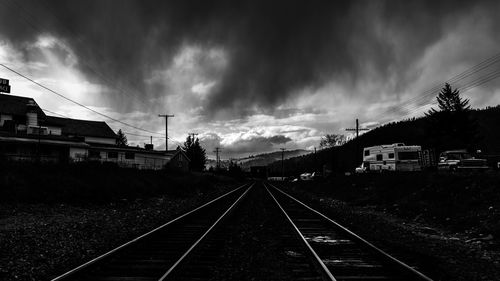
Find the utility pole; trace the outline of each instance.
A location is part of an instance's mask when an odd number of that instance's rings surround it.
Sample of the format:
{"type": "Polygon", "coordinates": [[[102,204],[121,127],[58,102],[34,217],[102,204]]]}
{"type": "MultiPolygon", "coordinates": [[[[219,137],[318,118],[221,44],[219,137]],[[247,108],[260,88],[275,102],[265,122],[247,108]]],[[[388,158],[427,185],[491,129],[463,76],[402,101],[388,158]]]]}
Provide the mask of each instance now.
{"type": "Polygon", "coordinates": [[[370,129],[364,128],[359,128],[359,121],[360,120],[356,119],[356,127],[354,128],[347,128],[344,130],[349,131],[355,131],[356,133],[356,138],[360,137],[359,136],[359,131],[367,131],[370,129]]]}
{"type": "Polygon", "coordinates": [[[282,181],[284,181],[284,151],[287,149],[285,148],[280,148],[280,149],[282,152],[282,162],[281,160],[282,164],[282,181]]]}
{"type": "Polygon", "coordinates": [[[356,119],[356,127],[354,128],[347,128],[344,130],[349,131],[354,131],[356,132],[356,136],[355,141],[354,139],[356,145],[355,148],[355,160],[357,157],[357,153],[359,150],[359,144],[358,139],[359,135],[359,131],[367,131],[370,129],[364,128],[359,128],[359,121],[360,120],[356,119]]]}
{"type": "Polygon", "coordinates": [[[166,142],[166,146],[165,150],[168,151],[168,118],[170,117],[174,117],[174,115],[164,114],[159,114],[158,117],[166,118],[165,119],[165,130],[166,142]]]}
{"type": "Polygon", "coordinates": [[[221,149],[222,148],[216,147],[214,151],[216,154],[216,166],[218,171],[220,168],[220,160],[219,153],[221,149]]]}

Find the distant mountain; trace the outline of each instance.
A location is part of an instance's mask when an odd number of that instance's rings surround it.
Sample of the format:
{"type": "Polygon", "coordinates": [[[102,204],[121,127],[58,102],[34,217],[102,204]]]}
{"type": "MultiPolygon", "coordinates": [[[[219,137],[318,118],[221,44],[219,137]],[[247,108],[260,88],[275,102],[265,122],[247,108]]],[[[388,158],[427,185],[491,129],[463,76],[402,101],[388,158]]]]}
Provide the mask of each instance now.
{"type": "MultiPolygon", "coordinates": [[[[398,143],[404,143],[408,145],[421,145],[423,149],[433,149],[437,152],[451,149],[464,148],[466,147],[453,147],[452,141],[443,143],[440,147],[436,147],[435,140],[442,137],[443,132],[430,130],[428,117],[406,119],[405,121],[394,122],[378,127],[362,135],[357,139],[352,140],[342,146],[321,150],[314,154],[309,154],[291,158],[285,161],[285,173],[288,175],[296,175],[305,172],[320,171],[325,167],[338,172],[351,171],[362,162],[362,148],[376,145],[398,143]]],[[[500,123],[500,106],[490,107],[483,109],[476,109],[471,111],[471,118],[476,125],[477,133],[476,149],[480,149],[484,155],[500,155],[500,131],[498,127],[500,123]]],[[[281,161],[276,161],[269,165],[272,174],[281,174],[281,161]]]]}
{"type": "MultiPolygon", "coordinates": [[[[252,155],[246,157],[234,159],[232,161],[237,163],[242,169],[246,171],[250,170],[250,166],[266,166],[276,161],[281,161],[282,153],[280,150],[275,152],[252,155]]],[[[297,149],[297,150],[284,151],[284,159],[288,159],[294,157],[305,155],[312,153],[312,151],[307,150],[297,149]]],[[[215,168],[217,164],[215,159],[208,159],[206,163],[206,168],[214,167],[215,168]]],[[[221,168],[225,168],[229,167],[230,160],[221,160],[220,163],[221,168]]]]}
{"type": "MultiPolygon", "coordinates": [[[[243,170],[249,170],[251,166],[265,166],[276,161],[281,161],[282,157],[282,151],[277,151],[275,152],[260,154],[253,156],[253,155],[248,157],[240,158],[236,160],[237,164],[241,166],[243,170]]],[[[299,149],[297,150],[289,150],[291,151],[285,150],[284,153],[284,159],[288,159],[294,157],[302,156],[303,155],[309,154],[313,151],[299,149]]]]}

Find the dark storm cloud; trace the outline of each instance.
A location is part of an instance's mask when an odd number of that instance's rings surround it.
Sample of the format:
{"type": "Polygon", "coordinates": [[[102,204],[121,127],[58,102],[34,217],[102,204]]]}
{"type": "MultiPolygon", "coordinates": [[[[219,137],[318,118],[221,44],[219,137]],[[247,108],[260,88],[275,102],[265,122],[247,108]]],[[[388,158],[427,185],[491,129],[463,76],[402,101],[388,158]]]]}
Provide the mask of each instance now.
{"type": "MultiPolygon", "coordinates": [[[[167,68],[174,55],[187,43],[205,48],[220,47],[228,54],[228,65],[205,105],[205,114],[209,116],[220,110],[232,113],[244,109],[245,114],[251,114],[252,105],[268,110],[297,91],[319,87],[329,80],[340,75],[353,83],[365,72],[368,64],[383,79],[390,71],[395,72],[406,67],[431,44],[441,38],[445,32],[444,23],[464,15],[474,6],[486,6],[486,10],[498,11],[497,2],[421,1],[208,1],[113,1],[109,0],[89,1],[23,1],[3,0],[0,16],[0,35],[21,48],[41,33],[52,34],[66,41],[78,56],[81,68],[89,77],[128,91],[144,100],[164,95],[163,85],[149,85],[145,82],[155,70],[167,68]],[[397,53],[403,47],[404,54],[397,53]]],[[[127,99],[113,98],[126,103],[127,99]]]]}

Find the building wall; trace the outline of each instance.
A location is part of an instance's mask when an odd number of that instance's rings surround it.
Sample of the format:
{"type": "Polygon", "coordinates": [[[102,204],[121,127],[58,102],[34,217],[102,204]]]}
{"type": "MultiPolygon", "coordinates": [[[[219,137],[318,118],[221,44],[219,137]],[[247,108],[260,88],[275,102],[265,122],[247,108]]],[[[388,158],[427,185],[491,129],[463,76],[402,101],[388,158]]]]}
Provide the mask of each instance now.
{"type": "Polygon", "coordinates": [[[12,115],[0,114],[0,126],[3,126],[4,122],[4,121],[8,120],[12,120],[13,118],[13,116],[12,115]]]}
{"type": "Polygon", "coordinates": [[[163,169],[166,164],[171,160],[171,156],[152,153],[142,152],[123,151],[107,149],[89,149],[88,155],[90,160],[98,161],[103,162],[111,162],[116,164],[121,167],[126,167],[142,169],[151,169],[156,170],[163,169]]]}
{"type": "Polygon", "coordinates": [[[108,144],[116,144],[116,142],[115,138],[110,138],[94,137],[90,137],[86,136],[85,138],[85,142],[97,143],[108,144]]]}
{"type": "Polygon", "coordinates": [[[62,131],[60,127],[58,127],[48,126],[47,128],[48,134],[53,135],[61,135],[62,131]]]}
{"type": "Polygon", "coordinates": [[[87,157],[88,151],[86,148],[70,147],[69,152],[69,156],[72,161],[82,161],[87,157]]]}
{"type": "Polygon", "coordinates": [[[168,164],[170,169],[176,170],[180,171],[185,172],[189,171],[189,162],[187,158],[181,153],[178,153],[172,158],[168,164]]]}

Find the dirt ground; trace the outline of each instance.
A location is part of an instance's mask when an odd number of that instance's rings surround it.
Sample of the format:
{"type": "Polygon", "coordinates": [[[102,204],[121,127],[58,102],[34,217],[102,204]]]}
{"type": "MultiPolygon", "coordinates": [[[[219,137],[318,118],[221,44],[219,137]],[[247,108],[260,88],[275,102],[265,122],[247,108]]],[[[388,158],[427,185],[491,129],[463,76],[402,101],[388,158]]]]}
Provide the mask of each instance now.
{"type": "MultiPolygon", "coordinates": [[[[305,183],[283,184],[284,188],[322,211],[331,217],[393,255],[416,267],[436,280],[499,280],[500,272],[500,247],[495,227],[492,228],[490,223],[496,215],[498,204],[493,201],[498,195],[495,186],[479,185],[473,186],[475,193],[482,193],[490,198],[466,206],[469,208],[451,209],[455,205],[448,201],[460,199],[461,204],[466,204],[467,193],[471,190],[471,183],[477,182],[469,177],[467,182],[452,186],[453,190],[448,199],[426,200],[418,191],[429,193],[429,187],[414,188],[409,184],[405,187],[415,202],[407,200],[408,193],[403,192],[388,201],[379,200],[381,191],[377,194],[377,180],[342,179],[334,183],[305,183]],[[350,184],[350,186],[340,186],[340,184],[350,184]],[[425,205],[427,210],[420,208],[425,205]],[[442,211],[444,205],[447,211],[442,211]],[[488,212],[480,211],[484,209],[488,212]],[[464,221],[469,223],[464,225],[464,221]]],[[[441,185],[436,192],[444,193],[448,189],[441,185]]],[[[476,196],[469,196],[470,201],[476,200],[476,196]]],[[[404,185],[393,188],[405,189],[404,185]]],[[[408,183],[406,178],[401,183],[408,183]]],[[[431,199],[434,194],[427,194],[431,199]]],[[[457,181],[456,177],[449,180],[457,181]]]]}

